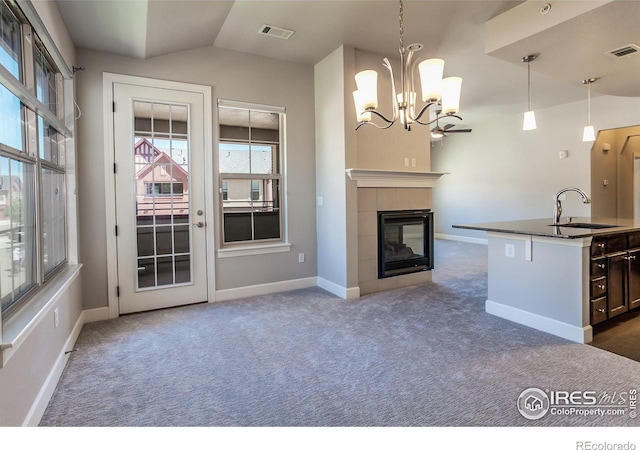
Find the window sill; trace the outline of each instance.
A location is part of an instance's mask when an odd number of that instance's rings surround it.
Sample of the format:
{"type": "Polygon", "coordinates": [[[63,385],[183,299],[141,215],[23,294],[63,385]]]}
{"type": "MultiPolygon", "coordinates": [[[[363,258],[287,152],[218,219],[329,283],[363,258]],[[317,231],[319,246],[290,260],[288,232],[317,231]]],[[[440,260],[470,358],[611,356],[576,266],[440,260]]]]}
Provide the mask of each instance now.
{"type": "Polygon", "coordinates": [[[291,249],[291,244],[287,243],[277,243],[275,244],[270,244],[248,245],[219,249],[217,253],[218,258],[227,258],[247,256],[284,252],[289,252],[291,249]]]}
{"type": "Polygon", "coordinates": [[[33,297],[18,311],[2,323],[2,332],[0,348],[0,368],[3,367],[49,312],[58,299],[78,276],[82,265],[78,264],[75,265],[69,265],[58,273],[58,275],[35,293],[33,297]]]}

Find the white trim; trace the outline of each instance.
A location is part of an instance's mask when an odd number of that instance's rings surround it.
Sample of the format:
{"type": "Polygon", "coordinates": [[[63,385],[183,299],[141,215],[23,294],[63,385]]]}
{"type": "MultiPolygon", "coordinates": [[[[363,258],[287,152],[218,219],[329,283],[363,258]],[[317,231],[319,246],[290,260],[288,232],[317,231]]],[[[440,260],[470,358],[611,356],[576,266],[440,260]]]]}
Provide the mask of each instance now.
{"type": "Polygon", "coordinates": [[[579,343],[587,343],[592,341],[593,337],[593,328],[589,325],[582,327],[575,326],[533,313],[489,300],[485,301],[485,311],[490,314],[542,331],[579,343]]]}
{"type": "MultiPolygon", "coordinates": [[[[115,183],[113,168],[115,163],[113,113],[112,107],[114,99],[113,87],[115,83],[127,84],[137,86],[193,92],[203,94],[204,106],[204,129],[205,177],[214,182],[213,171],[213,129],[212,106],[212,86],[201,85],[103,72],[103,105],[105,194],[107,262],[107,277],[109,318],[115,318],[119,316],[119,307],[117,293],[118,280],[117,269],[117,245],[115,233],[116,219],[116,208],[115,183]]],[[[207,293],[211,302],[215,291],[215,276],[214,257],[215,243],[212,235],[207,241],[207,293]]],[[[214,210],[216,206],[213,199],[213,183],[210,189],[205,189],[205,200],[208,204],[205,210],[205,216],[208,223],[214,223],[214,210]]]]}
{"type": "Polygon", "coordinates": [[[62,295],[68,292],[68,288],[76,279],[79,276],[82,265],[69,265],[48,284],[44,285],[25,305],[22,310],[17,312],[16,315],[11,317],[3,324],[0,348],[0,368],[2,368],[18,350],[31,334],[45,318],[62,295]]]}
{"type": "Polygon", "coordinates": [[[287,243],[276,243],[278,244],[264,245],[256,245],[232,247],[219,249],[217,253],[218,258],[226,258],[257,255],[260,254],[265,254],[285,252],[289,252],[291,249],[291,244],[287,243]]]}
{"type": "Polygon", "coordinates": [[[237,109],[248,109],[266,112],[282,114],[286,113],[286,108],[281,106],[277,106],[232,100],[222,99],[219,98],[217,101],[217,106],[221,107],[237,109]]]}
{"type": "Polygon", "coordinates": [[[65,367],[70,355],[67,352],[72,350],[78,338],[84,324],[84,311],[78,318],[60,353],[41,388],[23,422],[22,426],[38,426],[51,399],[65,367]]]}
{"type": "Polygon", "coordinates": [[[486,245],[488,245],[488,239],[484,238],[478,238],[463,236],[447,234],[438,233],[434,233],[434,238],[437,239],[449,240],[456,241],[472,243],[486,245]]]}
{"type": "Polygon", "coordinates": [[[320,277],[318,277],[318,281],[317,286],[343,299],[348,300],[360,298],[360,287],[346,288],[335,283],[320,277]]]}
{"type": "Polygon", "coordinates": [[[409,188],[430,188],[434,187],[437,180],[447,173],[428,172],[392,171],[384,170],[362,169],[349,168],[345,170],[350,180],[355,181],[358,188],[386,187],[409,188]]]}
{"type": "Polygon", "coordinates": [[[110,319],[110,312],[108,307],[100,307],[102,308],[97,308],[85,310],[83,312],[84,319],[84,323],[89,323],[101,321],[110,319]]]}
{"type": "Polygon", "coordinates": [[[294,290],[317,286],[317,277],[309,277],[307,278],[303,278],[278,282],[261,284],[228,289],[216,291],[216,301],[224,301],[255,296],[294,290]]]}

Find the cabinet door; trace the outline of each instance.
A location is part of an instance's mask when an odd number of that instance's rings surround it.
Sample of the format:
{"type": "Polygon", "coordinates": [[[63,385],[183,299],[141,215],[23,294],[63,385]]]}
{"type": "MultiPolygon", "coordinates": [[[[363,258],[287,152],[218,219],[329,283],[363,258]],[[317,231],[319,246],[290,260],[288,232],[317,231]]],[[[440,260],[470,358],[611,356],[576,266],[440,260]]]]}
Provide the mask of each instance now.
{"type": "Polygon", "coordinates": [[[628,273],[628,258],[627,253],[608,257],[608,265],[607,275],[608,283],[607,296],[608,300],[607,305],[609,318],[619,315],[628,310],[628,291],[627,287],[628,273]]]}
{"type": "Polygon", "coordinates": [[[640,250],[637,250],[629,253],[629,272],[628,276],[629,294],[629,309],[640,307],[640,250]]]}

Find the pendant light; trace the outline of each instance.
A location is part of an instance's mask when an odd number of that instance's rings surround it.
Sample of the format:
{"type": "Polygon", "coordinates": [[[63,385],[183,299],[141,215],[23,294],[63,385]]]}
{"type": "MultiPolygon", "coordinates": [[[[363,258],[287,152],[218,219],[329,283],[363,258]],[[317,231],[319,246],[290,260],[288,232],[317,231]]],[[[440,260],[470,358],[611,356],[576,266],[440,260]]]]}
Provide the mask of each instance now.
{"type": "Polygon", "coordinates": [[[529,55],[522,58],[522,62],[527,63],[528,79],[528,110],[524,114],[523,126],[523,130],[533,130],[537,128],[536,123],[535,114],[531,107],[531,88],[530,65],[531,62],[536,59],[537,55],[529,55]]]}
{"type": "Polygon", "coordinates": [[[582,137],[583,142],[591,142],[595,141],[595,130],[593,125],[591,125],[590,116],[590,111],[591,107],[590,100],[590,85],[597,80],[594,78],[590,78],[588,79],[582,80],[582,83],[587,85],[587,90],[588,96],[587,100],[588,112],[588,117],[587,124],[584,128],[583,133],[583,139],[582,137]]]}

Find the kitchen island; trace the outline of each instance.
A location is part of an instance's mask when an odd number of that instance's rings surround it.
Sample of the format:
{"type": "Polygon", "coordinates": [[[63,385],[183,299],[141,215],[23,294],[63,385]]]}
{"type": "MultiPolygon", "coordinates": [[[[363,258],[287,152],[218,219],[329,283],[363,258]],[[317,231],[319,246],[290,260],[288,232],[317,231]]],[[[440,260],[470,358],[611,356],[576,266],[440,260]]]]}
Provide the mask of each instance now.
{"type": "Polygon", "coordinates": [[[488,298],[484,307],[488,313],[580,343],[589,343],[593,337],[593,326],[640,305],[640,286],[640,259],[640,220],[603,218],[567,218],[559,225],[553,225],[550,218],[515,221],[453,225],[457,228],[486,231],[488,240],[488,298]]]}

